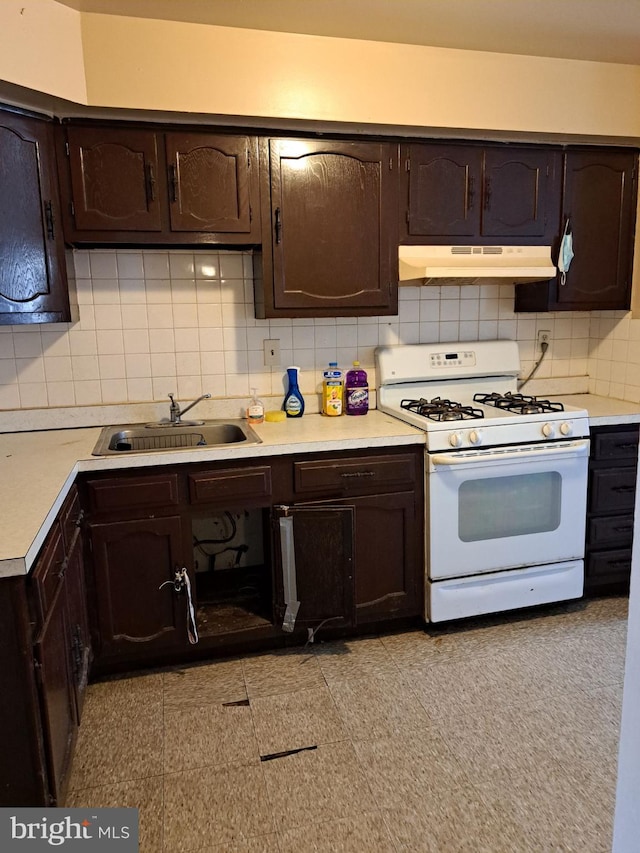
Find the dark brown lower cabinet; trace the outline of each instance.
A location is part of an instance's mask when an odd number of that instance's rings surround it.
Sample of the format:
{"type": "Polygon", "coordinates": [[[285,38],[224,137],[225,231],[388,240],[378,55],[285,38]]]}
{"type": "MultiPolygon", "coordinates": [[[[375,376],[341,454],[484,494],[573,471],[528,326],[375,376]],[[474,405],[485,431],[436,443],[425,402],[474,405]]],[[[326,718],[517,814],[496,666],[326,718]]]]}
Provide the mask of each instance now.
{"type": "Polygon", "coordinates": [[[585,563],[585,594],[628,590],[631,571],[639,432],[638,424],[632,425],[595,427],[591,431],[591,451],[589,471],[587,531],[585,563]]]}
{"type": "Polygon", "coordinates": [[[183,528],[181,517],[169,516],[89,525],[95,588],[96,626],[101,659],[113,657],[140,657],[151,651],[174,649],[187,646],[186,592],[174,588],[175,573],[184,567],[183,528]]]}

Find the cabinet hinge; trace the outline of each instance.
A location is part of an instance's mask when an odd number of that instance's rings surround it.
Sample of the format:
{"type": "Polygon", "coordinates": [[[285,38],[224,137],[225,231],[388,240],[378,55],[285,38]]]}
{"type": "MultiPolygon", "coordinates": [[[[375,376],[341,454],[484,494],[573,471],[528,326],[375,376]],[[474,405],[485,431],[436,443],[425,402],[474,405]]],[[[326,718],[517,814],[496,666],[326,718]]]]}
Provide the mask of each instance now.
{"type": "Polygon", "coordinates": [[[68,141],[66,141],[65,144],[65,150],[66,156],[70,157],[70,147],[68,141]]]}
{"type": "Polygon", "coordinates": [[[75,216],[75,205],[73,201],[70,201],[69,204],[70,212],[72,216],[75,216]]]}
{"type": "Polygon", "coordinates": [[[252,207],[253,206],[249,205],[249,221],[252,222],[252,207]]]}
{"type": "Polygon", "coordinates": [[[405,170],[406,172],[410,172],[411,166],[411,162],[409,158],[408,157],[405,161],[405,170]]]}
{"type": "Polygon", "coordinates": [[[393,169],[393,159],[391,156],[389,159],[389,170],[392,171],[393,169]]]}
{"type": "Polygon", "coordinates": [[[43,686],[42,667],[40,662],[35,658],[33,660],[33,665],[37,683],[40,688],[44,687],[43,686]]]}
{"type": "Polygon", "coordinates": [[[406,214],[406,222],[408,226],[410,223],[410,211],[411,210],[407,209],[406,214]]]}
{"type": "Polygon", "coordinates": [[[247,166],[250,170],[251,166],[251,154],[249,150],[247,150],[247,166]]]}

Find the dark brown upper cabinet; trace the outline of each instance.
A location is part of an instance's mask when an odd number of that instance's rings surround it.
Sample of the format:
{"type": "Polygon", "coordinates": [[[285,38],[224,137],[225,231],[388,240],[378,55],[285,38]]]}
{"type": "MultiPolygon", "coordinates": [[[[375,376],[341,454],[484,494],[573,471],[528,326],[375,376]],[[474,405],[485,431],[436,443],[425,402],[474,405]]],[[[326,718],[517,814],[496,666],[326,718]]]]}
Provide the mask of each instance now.
{"type": "Polygon", "coordinates": [[[259,241],[257,162],[257,143],[254,137],[194,131],[174,131],[138,126],[69,124],[63,128],[64,137],[60,160],[64,168],[61,182],[65,195],[65,237],[69,243],[81,245],[224,245],[253,244],[259,241]]]}
{"type": "Polygon", "coordinates": [[[553,280],[538,284],[523,284],[516,287],[515,311],[578,310],[628,310],[630,303],[637,192],[637,151],[614,149],[567,150],[564,160],[562,211],[561,225],[554,246],[556,258],[562,234],[566,225],[572,236],[574,256],[564,281],[560,274],[553,280]]]}
{"type": "Polygon", "coordinates": [[[293,139],[273,139],[264,143],[261,153],[263,245],[262,266],[256,264],[256,317],[305,317],[384,315],[397,313],[397,181],[398,145],[388,143],[293,139]]]}
{"type": "Polygon", "coordinates": [[[51,121],[0,109],[0,321],[1,325],[70,321],[70,311],[55,162],[54,126],[51,121]]]}
{"type": "Polygon", "coordinates": [[[416,143],[402,147],[402,160],[404,167],[401,195],[401,241],[408,244],[428,241],[434,244],[487,243],[516,244],[549,243],[557,233],[559,216],[559,171],[560,155],[554,149],[500,145],[483,147],[470,145],[416,143]]]}

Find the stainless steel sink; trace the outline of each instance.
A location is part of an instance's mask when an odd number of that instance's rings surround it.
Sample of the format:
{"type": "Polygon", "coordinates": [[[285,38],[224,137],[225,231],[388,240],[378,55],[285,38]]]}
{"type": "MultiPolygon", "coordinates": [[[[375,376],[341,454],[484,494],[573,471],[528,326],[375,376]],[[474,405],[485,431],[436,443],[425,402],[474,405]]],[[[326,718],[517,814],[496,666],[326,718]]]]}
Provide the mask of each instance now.
{"type": "Polygon", "coordinates": [[[92,455],[101,456],[130,453],[171,451],[238,444],[256,444],[262,441],[252,428],[243,421],[207,421],[199,425],[182,424],[178,425],[140,424],[104,427],[92,455]]]}

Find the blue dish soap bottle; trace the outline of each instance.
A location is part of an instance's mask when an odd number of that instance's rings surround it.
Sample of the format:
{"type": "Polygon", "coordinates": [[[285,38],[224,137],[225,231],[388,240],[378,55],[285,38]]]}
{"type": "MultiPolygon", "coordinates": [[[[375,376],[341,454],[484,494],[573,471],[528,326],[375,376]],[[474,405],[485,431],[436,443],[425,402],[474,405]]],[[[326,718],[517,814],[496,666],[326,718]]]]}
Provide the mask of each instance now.
{"type": "Polygon", "coordinates": [[[304,400],[300,391],[298,382],[299,368],[296,366],[287,367],[288,389],[285,395],[283,406],[284,410],[288,418],[301,417],[304,413],[304,400]]]}

